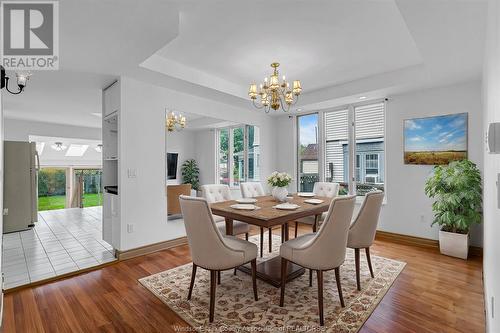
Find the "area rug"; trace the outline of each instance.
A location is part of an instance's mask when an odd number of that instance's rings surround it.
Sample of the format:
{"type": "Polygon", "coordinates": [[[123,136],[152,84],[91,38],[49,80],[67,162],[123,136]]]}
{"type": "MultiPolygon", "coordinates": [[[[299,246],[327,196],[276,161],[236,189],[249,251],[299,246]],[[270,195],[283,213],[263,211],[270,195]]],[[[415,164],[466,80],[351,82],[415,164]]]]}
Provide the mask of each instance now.
{"type": "MultiPolygon", "coordinates": [[[[313,286],[309,288],[309,273],[304,274],[286,285],[285,304],[283,308],[279,307],[280,289],[257,279],[259,301],[254,301],[250,276],[239,271],[235,277],[233,270],[222,272],[221,284],[217,285],[214,323],[208,322],[210,277],[208,271],[199,268],[197,273],[191,301],[187,301],[192,267],[191,263],[140,279],[139,282],[159,298],[198,332],[308,332],[313,331],[349,333],[358,331],[384,296],[405,266],[403,262],[372,255],[372,262],[375,278],[371,278],[363,250],[361,257],[361,282],[362,290],[358,291],[356,287],[354,256],[353,250],[348,249],[345,262],[340,268],[343,294],[346,306],[342,308],[339,301],[334,272],[324,272],[324,305],[325,327],[319,327],[316,275],[313,275],[313,286]]],[[[273,253],[268,252],[265,244],[265,259],[279,254],[280,237],[273,236],[273,253]]],[[[251,236],[250,241],[259,245],[259,236],[251,236]]]]}

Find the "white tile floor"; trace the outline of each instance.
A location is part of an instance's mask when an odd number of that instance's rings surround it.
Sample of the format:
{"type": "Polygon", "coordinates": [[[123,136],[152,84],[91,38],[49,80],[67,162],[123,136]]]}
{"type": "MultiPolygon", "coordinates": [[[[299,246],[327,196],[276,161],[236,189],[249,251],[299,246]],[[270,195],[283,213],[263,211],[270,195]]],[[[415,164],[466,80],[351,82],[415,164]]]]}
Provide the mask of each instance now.
{"type": "Polygon", "coordinates": [[[89,267],[116,260],[113,255],[113,248],[102,239],[102,207],[91,207],[82,209],[74,208],[39,212],[39,218],[34,228],[30,230],[3,235],[3,258],[2,266],[5,278],[4,288],[7,289],[89,267]]]}

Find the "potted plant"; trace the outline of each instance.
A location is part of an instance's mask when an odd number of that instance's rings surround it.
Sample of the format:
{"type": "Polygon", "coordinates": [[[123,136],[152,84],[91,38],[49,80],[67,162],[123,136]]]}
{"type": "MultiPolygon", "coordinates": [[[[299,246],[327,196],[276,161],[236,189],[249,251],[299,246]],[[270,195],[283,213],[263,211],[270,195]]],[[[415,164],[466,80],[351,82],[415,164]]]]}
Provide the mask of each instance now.
{"type": "Polygon", "coordinates": [[[267,178],[267,182],[272,188],[273,186],[272,195],[277,201],[284,202],[288,194],[287,187],[292,181],[292,177],[288,174],[284,172],[282,173],[275,171],[267,178]]]}
{"type": "Polygon", "coordinates": [[[482,215],[482,191],[480,171],[474,163],[468,160],[452,161],[448,166],[435,166],[433,174],[427,179],[425,187],[425,193],[431,198],[435,199],[432,207],[434,214],[434,219],[432,225],[437,224],[441,226],[439,234],[440,253],[447,255],[467,259],[470,227],[476,223],[481,223],[482,215]]]}
{"type": "Polygon", "coordinates": [[[183,184],[191,184],[191,188],[194,190],[198,191],[199,189],[199,169],[195,160],[193,159],[188,159],[183,163],[181,167],[182,181],[183,184]]]}

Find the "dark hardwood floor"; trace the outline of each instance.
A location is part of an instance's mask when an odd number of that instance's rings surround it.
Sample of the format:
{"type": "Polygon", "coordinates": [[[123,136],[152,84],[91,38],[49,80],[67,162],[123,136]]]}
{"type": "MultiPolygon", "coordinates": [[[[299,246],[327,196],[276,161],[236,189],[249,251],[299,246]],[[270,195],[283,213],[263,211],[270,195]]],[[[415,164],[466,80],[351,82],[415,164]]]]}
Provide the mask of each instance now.
{"type": "MultiPolygon", "coordinates": [[[[4,300],[3,333],[47,332],[175,332],[178,327],[188,325],[158,299],[138,283],[136,279],[190,262],[189,247],[182,246],[129,260],[88,273],[43,285],[6,294],[4,300]]],[[[408,264],[360,331],[364,333],[383,332],[468,332],[485,332],[482,278],[482,259],[477,257],[465,261],[440,255],[436,249],[415,247],[377,240],[372,249],[372,254],[404,261],[408,264]]],[[[310,231],[306,226],[298,232],[310,231]]]]}

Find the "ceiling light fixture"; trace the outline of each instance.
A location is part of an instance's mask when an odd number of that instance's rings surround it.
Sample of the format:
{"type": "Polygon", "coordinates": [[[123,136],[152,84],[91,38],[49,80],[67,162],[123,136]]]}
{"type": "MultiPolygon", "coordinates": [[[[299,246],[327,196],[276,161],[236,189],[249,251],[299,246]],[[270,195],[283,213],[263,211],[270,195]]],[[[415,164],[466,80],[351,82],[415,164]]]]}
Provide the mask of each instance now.
{"type": "Polygon", "coordinates": [[[358,98],[361,100],[363,100],[367,98],[366,96],[362,96],[358,98]]]}
{"type": "Polygon", "coordinates": [[[99,144],[94,148],[96,152],[101,153],[102,151],[102,149],[103,145],[101,144],[99,144]]]}
{"type": "Polygon", "coordinates": [[[8,92],[15,95],[19,94],[24,91],[24,89],[31,75],[31,73],[16,73],[17,83],[18,87],[18,91],[16,92],[11,91],[8,86],[9,81],[9,77],[7,76],[6,75],[5,69],[4,67],[0,65],[0,89],[2,89],[5,87],[8,92]]]}
{"type": "Polygon", "coordinates": [[[181,114],[176,114],[173,111],[167,114],[166,125],[167,131],[171,132],[175,130],[178,131],[186,127],[186,118],[181,114]]]}
{"type": "Polygon", "coordinates": [[[63,143],[61,142],[55,142],[51,147],[53,150],[60,151],[66,150],[67,146],[63,145],[63,143]]]}
{"type": "Polygon", "coordinates": [[[293,81],[292,88],[290,90],[290,84],[286,81],[285,76],[282,77],[282,81],[280,83],[278,68],[280,64],[275,62],[270,65],[273,69],[273,73],[269,78],[265,77],[263,82],[258,89],[256,84],[251,84],[249,88],[248,94],[252,101],[254,106],[259,109],[263,108],[267,114],[272,109],[277,110],[281,107],[283,111],[287,112],[290,110],[290,106],[296,104],[302,89],[300,80],[293,81]],[[260,103],[256,102],[258,96],[260,96],[260,103]]]}

